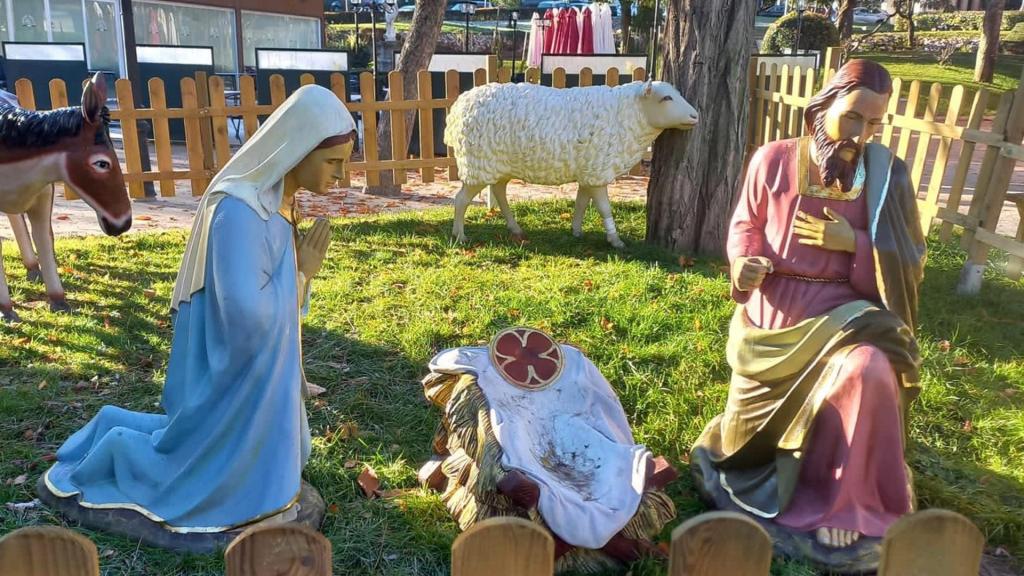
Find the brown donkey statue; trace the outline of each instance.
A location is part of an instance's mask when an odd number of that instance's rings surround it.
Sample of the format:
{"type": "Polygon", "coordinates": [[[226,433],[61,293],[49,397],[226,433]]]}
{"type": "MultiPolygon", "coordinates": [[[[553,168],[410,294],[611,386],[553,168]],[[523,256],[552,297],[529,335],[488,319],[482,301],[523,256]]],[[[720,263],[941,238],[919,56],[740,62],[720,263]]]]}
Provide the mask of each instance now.
{"type": "MultiPolygon", "coordinates": [[[[109,133],[109,111],[105,106],[107,91],[103,75],[98,73],[85,83],[81,106],[42,112],[35,112],[0,103],[0,211],[8,214],[31,279],[43,279],[52,311],[70,311],[57,270],[51,223],[55,181],[63,181],[97,213],[100,226],[107,235],[117,236],[130,229],[132,221],[131,204],[117,157],[109,133]],[[33,231],[30,238],[22,215],[26,215],[33,231]],[[38,260],[31,248],[33,239],[38,260]]],[[[20,320],[13,307],[3,267],[0,260],[0,313],[7,322],[20,320]]]]}

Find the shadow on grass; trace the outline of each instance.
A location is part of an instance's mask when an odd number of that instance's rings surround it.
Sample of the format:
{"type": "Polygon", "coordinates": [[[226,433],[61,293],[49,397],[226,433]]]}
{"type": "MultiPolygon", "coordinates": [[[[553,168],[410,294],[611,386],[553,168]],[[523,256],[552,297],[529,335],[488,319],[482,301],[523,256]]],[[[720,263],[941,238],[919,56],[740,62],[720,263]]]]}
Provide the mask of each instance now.
{"type": "MultiPolygon", "coordinates": [[[[522,202],[512,206],[528,240],[522,244],[511,236],[500,213],[487,211],[481,208],[471,208],[466,215],[465,228],[468,239],[466,244],[456,244],[451,235],[453,216],[449,207],[414,213],[405,213],[363,220],[341,220],[335,224],[341,241],[350,236],[403,239],[439,257],[456,250],[471,251],[487,250],[488,262],[512,265],[534,256],[548,256],[574,259],[581,265],[594,261],[604,261],[611,258],[657,264],[668,269],[681,269],[679,255],[644,242],[645,206],[637,202],[618,203],[614,206],[617,225],[626,247],[620,250],[614,248],[608,243],[595,210],[589,209],[582,238],[572,236],[570,220],[562,219],[572,211],[572,202],[565,200],[544,202],[522,202]]],[[[717,267],[720,261],[699,261],[688,271],[714,277],[722,275],[717,267]]]]}

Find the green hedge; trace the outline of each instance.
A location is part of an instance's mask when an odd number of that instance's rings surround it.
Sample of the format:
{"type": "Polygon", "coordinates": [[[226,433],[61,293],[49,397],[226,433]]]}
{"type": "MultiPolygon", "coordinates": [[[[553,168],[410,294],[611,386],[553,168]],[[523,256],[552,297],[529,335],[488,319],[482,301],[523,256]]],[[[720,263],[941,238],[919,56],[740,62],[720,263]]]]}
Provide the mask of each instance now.
{"type": "MultiPolygon", "coordinates": [[[[914,16],[915,30],[920,31],[950,31],[955,30],[980,31],[983,23],[984,11],[955,11],[957,12],[933,13],[923,13],[914,16]]],[[[1001,30],[1011,30],[1018,24],[1024,22],[1024,12],[1016,10],[1003,10],[1001,30]]],[[[907,31],[907,21],[902,18],[896,17],[891,20],[895,23],[895,31],[907,31]]]]}
{"type": "Polygon", "coordinates": [[[839,32],[835,25],[824,16],[805,13],[802,18],[802,28],[797,12],[792,12],[778,19],[768,28],[762,43],[761,52],[770,54],[781,53],[792,48],[796,41],[797,31],[800,27],[800,45],[797,49],[806,50],[817,50],[824,51],[827,47],[839,45],[839,32]]]}

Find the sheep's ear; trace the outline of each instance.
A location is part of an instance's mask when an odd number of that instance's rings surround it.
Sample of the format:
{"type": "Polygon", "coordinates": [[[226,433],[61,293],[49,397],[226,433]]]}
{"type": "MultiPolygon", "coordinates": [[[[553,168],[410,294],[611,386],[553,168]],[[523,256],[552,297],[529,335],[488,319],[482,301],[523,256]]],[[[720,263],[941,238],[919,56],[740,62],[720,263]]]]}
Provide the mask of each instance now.
{"type": "Polygon", "coordinates": [[[643,91],[642,95],[646,97],[651,95],[653,92],[653,81],[647,81],[644,85],[643,91]]]}

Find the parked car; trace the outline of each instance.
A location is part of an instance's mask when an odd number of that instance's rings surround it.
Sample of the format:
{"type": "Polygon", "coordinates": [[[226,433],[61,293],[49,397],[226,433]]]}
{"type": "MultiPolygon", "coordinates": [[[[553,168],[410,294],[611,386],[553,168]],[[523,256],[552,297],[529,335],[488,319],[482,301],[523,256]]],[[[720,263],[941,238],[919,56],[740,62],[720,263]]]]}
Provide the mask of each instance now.
{"type": "Polygon", "coordinates": [[[562,9],[570,7],[571,5],[568,1],[564,0],[543,0],[537,4],[537,9],[541,10],[552,9],[562,9]]]}
{"type": "Polygon", "coordinates": [[[777,4],[758,12],[758,15],[767,17],[771,17],[775,18],[783,16],[785,13],[785,5],[781,4],[777,4]]]}
{"type": "Polygon", "coordinates": [[[344,7],[344,2],[341,0],[325,0],[324,5],[324,10],[327,12],[339,12],[343,11],[344,7]]]}
{"type": "Polygon", "coordinates": [[[415,11],[415,4],[408,4],[398,8],[398,12],[401,13],[411,13],[415,11]]]}
{"type": "Polygon", "coordinates": [[[878,9],[871,9],[862,7],[854,8],[853,15],[853,21],[855,24],[868,25],[873,25],[884,21],[888,18],[888,14],[878,9]]]}

